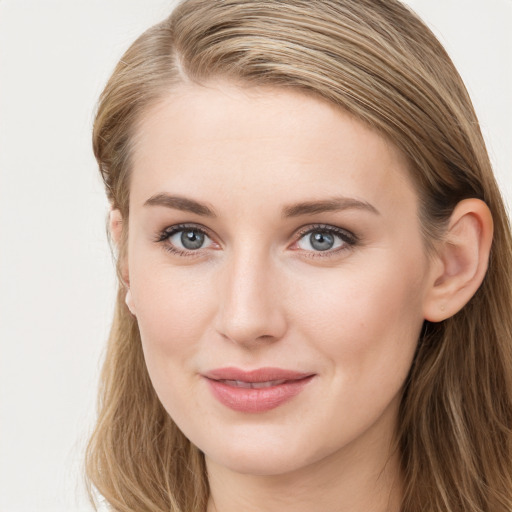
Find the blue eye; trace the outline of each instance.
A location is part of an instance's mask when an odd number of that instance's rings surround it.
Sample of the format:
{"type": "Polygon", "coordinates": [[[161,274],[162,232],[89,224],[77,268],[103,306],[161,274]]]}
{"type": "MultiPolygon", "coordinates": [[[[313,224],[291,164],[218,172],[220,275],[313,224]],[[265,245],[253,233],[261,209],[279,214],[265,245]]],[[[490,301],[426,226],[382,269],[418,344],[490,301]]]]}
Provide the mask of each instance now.
{"type": "Polygon", "coordinates": [[[178,248],[181,243],[182,248],[189,250],[195,250],[200,249],[208,238],[204,233],[199,231],[196,229],[188,229],[184,230],[178,231],[176,233],[169,237],[169,241],[178,248]]]}
{"type": "MultiPolygon", "coordinates": [[[[333,226],[316,225],[302,230],[292,248],[319,255],[323,254],[327,255],[348,249],[356,244],[358,240],[356,236],[346,230],[333,226]]],[[[201,249],[220,249],[219,245],[210,238],[204,228],[196,225],[182,225],[170,226],[158,234],[155,241],[163,244],[165,249],[171,253],[183,256],[190,256],[196,253],[200,254],[201,249]]]]}
{"type": "Polygon", "coordinates": [[[179,225],[168,228],[158,235],[156,241],[165,243],[166,249],[173,253],[181,254],[185,254],[188,252],[192,252],[212,246],[214,244],[210,237],[203,230],[198,227],[182,225],[179,225]]]}
{"type": "Polygon", "coordinates": [[[355,245],[356,239],[352,234],[344,230],[332,226],[326,227],[320,226],[318,227],[314,227],[303,234],[299,239],[296,244],[299,249],[307,251],[322,252],[333,251],[355,245]]]}

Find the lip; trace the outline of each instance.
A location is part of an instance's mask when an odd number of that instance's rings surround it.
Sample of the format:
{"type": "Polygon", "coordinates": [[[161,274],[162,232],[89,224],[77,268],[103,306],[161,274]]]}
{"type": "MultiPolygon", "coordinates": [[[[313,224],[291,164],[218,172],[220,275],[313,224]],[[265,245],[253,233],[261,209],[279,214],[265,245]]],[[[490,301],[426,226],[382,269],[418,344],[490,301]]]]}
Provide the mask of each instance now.
{"type": "Polygon", "coordinates": [[[247,371],[233,367],[214,369],[202,375],[206,380],[213,395],[220,403],[233,410],[246,413],[259,413],[271,410],[287,402],[300,393],[313,378],[315,374],[277,368],[268,367],[247,371]]]}

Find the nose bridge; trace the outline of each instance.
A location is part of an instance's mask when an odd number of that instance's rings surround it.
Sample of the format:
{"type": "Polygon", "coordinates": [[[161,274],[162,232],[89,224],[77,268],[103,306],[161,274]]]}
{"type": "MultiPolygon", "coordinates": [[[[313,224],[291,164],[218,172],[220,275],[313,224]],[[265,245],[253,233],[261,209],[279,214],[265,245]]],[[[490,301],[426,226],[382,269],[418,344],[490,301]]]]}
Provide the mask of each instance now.
{"type": "Polygon", "coordinates": [[[273,262],[269,251],[251,244],[240,244],[232,250],[225,264],[219,289],[219,302],[217,330],[225,337],[239,344],[250,344],[257,342],[277,340],[282,337],[286,328],[285,316],[280,303],[279,282],[276,266],[273,262]]]}

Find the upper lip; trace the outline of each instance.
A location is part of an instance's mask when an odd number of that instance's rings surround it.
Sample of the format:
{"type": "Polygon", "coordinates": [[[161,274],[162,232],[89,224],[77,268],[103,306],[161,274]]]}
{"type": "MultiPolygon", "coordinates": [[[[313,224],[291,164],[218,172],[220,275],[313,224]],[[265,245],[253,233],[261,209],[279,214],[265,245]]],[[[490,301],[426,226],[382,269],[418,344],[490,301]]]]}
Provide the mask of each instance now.
{"type": "Polygon", "coordinates": [[[312,373],[308,373],[291,370],[272,367],[265,367],[252,370],[244,370],[234,367],[220,368],[214,369],[203,374],[204,377],[214,380],[229,380],[254,383],[283,380],[284,381],[298,380],[315,375],[312,373]]]}

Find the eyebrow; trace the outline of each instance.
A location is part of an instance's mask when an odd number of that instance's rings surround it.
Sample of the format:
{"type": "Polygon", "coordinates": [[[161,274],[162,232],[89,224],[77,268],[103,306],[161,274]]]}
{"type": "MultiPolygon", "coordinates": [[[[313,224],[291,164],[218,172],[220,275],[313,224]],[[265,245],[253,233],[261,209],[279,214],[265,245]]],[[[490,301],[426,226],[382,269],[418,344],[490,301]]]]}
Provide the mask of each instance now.
{"type": "Polygon", "coordinates": [[[341,211],[349,209],[354,209],[365,210],[376,215],[380,215],[380,212],[372,205],[368,202],[352,198],[342,197],[335,197],[325,200],[311,201],[303,202],[287,206],[283,210],[283,217],[287,218],[305,215],[312,215],[320,213],[341,211]]]}
{"type": "Polygon", "coordinates": [[[151,196],[148,200],[145,201],[144,206],[161,206],[173,209],[190,212],[202,216],[215,218],[217,214],[209,207],[207,205],[191,199],[180,196],[166,194],[165,192],[151,196]]]}
{"type": "MultiPolygon", "coordinates": [[[[287,218],[329,212],[341,211],[349,209],[361,209],[377,215],[381,214],[374,206],[367,202],[352,198],[342,197],[337,197],[325,200],[308,201],[286,206],[283,210],[282,217],[287,218]]],[[[151,197],[145,201],[144,206],[162,206],[168,208],[194,213],[201,216],[216,218],[214,210],[205,204],[182,196],[171,195],[164,193],[159,193],[151,197]]]]}

